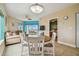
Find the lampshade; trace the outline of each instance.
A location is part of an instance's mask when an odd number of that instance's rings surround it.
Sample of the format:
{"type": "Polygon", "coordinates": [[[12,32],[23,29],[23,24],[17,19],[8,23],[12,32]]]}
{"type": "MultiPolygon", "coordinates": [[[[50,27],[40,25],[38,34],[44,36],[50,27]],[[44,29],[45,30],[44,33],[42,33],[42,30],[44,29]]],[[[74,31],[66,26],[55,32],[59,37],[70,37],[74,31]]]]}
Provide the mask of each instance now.
{"type": "Polygon", "coordinates": [[[36,4],[31,5],[31,7],[30,8],[33,13],[37,13],[38,14],[42,12],[43,12],[44,9],[42,5],[36,3],[36,4]]]}

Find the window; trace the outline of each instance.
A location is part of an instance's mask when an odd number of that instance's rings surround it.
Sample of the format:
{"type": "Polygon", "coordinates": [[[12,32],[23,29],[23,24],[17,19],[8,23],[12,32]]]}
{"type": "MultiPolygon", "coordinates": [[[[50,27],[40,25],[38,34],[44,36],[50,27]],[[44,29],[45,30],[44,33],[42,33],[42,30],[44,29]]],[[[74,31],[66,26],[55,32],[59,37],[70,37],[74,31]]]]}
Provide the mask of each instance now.
{"type": "Polygon", "coordinates": [[[38,33],[38,25],[27,25],[27,33],[31,35],[37,35],[38,33]]]}
{"type": "Polygon", "coordinates": [[[18,25],[18,30],[24,31],[23,30],[23,25],[21,24],[18,25]]]}
{"type": "Polygon", "coordinates": [[[0,40],[4,39],[4,16],[0,16],[0,40]]]}

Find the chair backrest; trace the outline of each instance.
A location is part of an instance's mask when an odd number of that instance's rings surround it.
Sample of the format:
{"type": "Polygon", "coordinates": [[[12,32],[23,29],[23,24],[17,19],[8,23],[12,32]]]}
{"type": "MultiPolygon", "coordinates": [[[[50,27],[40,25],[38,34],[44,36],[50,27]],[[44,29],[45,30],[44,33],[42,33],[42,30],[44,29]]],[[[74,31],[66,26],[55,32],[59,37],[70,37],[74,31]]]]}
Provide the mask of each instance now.
{"type": "Polygon", "coordinates": [[[52,34],[52,43],[54,43],[56,38],[56,33],[54,31],[52,34]]]}
{"type": "Polygon", "coordinates": [[[55,45],[56,33],[54,31],[52,34],[52,38],[53,50],[53,56],[55,56],[55,45]]]}
{"type": "Polygon", "coordinates": [[[25,33],[23,32],[21,33],[20,34],[21,42],[26,40],[25,35],[25,33]]]}
{"type": "Polygon", "coordinates": [[[29,37],[28,40],[29,53],[29,55],[43,55],[43,51],[44,41],[43,37],[29,37]]]}

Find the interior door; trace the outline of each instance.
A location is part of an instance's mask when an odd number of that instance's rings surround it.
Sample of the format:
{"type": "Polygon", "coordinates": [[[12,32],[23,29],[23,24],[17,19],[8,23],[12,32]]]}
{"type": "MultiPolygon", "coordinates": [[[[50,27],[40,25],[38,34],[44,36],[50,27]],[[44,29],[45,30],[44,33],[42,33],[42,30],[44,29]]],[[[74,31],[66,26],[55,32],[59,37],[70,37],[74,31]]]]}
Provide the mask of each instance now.
{"type": "Polygon", "coordinates": [[[79,13],[77,13],[76,17],[77,15],[77,41],[76,39],[77,48],[79,48],[79,13]]]}

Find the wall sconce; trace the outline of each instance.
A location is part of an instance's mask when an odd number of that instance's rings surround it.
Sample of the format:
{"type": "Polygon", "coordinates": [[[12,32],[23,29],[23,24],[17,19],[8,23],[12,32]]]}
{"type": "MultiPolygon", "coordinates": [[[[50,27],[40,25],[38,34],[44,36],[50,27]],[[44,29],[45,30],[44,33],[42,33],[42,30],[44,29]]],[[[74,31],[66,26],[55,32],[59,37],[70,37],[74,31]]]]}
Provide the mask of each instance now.
{"type": "Polygon", "coordinates": [[[14,23],[12,23],[12,26],[14,26],[14,23]]]}
{"type": "Polygon", "coordinates": [[[67,20],[68,18],[68,16],[64,16],[64,20],[67,20]]]}

